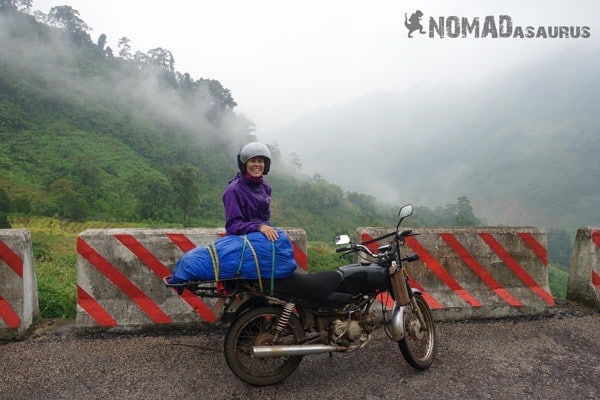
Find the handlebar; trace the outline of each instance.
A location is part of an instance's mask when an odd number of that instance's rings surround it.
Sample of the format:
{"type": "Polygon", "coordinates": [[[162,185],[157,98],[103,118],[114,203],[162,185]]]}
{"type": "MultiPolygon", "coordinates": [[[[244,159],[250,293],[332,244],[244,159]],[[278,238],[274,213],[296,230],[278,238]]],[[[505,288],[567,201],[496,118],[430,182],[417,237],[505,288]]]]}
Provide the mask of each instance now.
{"type": "Polygon", "coordinates": [[[372,243],[377,242],[383,239],[393,236],[397,234],[397,230],[393,232],[389,233],[373,239],[360,243],[363,245],[367,245],[372,243]]]}
{"type": "Polygon", "coordinates": [[[343,247],[337,248],[334,250],[338,253],[343,252],[349,252],[360,251],[364,252],[370,256],[374,257],[378,256],[372,252],[363,244],[357,244],[353,243],[351,244],[343,247]]]}
{"type": "MultiPolygon", "coordinates": [[[[409,236],[419,235],[419,233],[414,233],[411,229],[407,229],[400,232],[398,231],[391,232],[378,237],[358,244],[352,243],[342,247],[336,248],[335,251],[337,253],[345,252],[362,251],[369,255],[373,257],[377,257],[377,255],[370,251],[366,245],[371,244],[390,237],[397,235],[398,238],[403,238],[409,236]]],[[[416,261],[414,260],[406,260],[409,261],[416,261]]],[[[418,260],[418,255],[416,259],[418,260]]]]}
{"type": "Polygon", "coordinates": [[[386,238],[396,235],[400,238],[404,238],[404,237],[417,235],[420,233],[413,233],[412,229],[407,229],[400,232],[396,231],[386,234],[385,234],[381,236],[361,243],[361,245],[366,245],[377,242],[386,238]]]}
{"type": "Polygon", "coordinates": [[[350,246],[343,246],[345,247],[340,247],[335,249],[335,252],[338,253],[347,251],[354,250],[354,247],[350,246]]]}

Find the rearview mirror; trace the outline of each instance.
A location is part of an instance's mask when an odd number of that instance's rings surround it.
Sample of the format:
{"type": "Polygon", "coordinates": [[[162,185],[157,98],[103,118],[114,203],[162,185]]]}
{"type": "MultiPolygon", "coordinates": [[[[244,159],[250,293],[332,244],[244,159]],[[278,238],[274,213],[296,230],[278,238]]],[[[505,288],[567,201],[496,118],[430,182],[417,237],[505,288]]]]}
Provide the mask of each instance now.
{"type": "Polygon", "coordinates": [[[399,212],[399,216],[400,218],[404,218],[409,216],[412,215],[413,211],[413,206],[409,204],[402,207],[399,212]]]}
{"type": "Polygon", "coordinates": [[[345,245],[350,243],[350,237],[347,235],[340,235],[335,238],[335,244],[338,245],[345,245]]]}

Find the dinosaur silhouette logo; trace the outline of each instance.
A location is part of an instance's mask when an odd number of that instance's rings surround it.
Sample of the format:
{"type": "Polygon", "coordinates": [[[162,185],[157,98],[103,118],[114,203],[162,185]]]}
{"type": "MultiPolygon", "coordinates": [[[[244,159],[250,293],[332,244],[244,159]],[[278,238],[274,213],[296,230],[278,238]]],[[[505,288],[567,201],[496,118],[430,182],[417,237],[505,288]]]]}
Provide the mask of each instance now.
{"type": "Polygon", "coordinates": [[[418,30],[422,34],[426,33],[423,28],[421,24],[421,20],[423,16],[423,11],[417,10],[410,16],[412,17],[408,18],[405,12],[405,27],[409,30],[408,35],[409,38],[413,38],[412,33],[418,30]]]}

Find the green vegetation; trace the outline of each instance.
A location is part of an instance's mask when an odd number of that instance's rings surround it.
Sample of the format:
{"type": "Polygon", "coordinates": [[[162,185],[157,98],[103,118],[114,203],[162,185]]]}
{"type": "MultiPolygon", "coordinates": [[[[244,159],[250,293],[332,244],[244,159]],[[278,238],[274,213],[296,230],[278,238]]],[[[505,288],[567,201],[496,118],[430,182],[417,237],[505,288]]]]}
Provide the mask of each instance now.
{"type": "Polygon", "coordinates": [[[550,290],[553,296],[560,299],[566,299],[566,291],[568,280],[568,272],[566,272],[563,266],[553,264],[549,264],[549,284],[550,290]]]}
{"type": "Polygon", "coordinates": [[[71,318],[75,317],[77,296],[76,283],[76,254],[69,252],[68,254],[58,255],[54,256],[51,260],[36,262],[36,274],[38,282],[38,286],[40,313],[41,317],[54,318],[71,318]]]}
{"type": "MultiPolygon", "coordinates": [[[[76,236],[87,228],[130,227],[220,227],[224,218],[221,197],[225,185],[236,171],[235,154],[242,144],[255,139],[254,124],[235,111],[236,104],[229,90],[216,80],[203,78],[197,79],[175,70],[173,56],[167,49],[157,48],[132,54],[130,41],[126,37],[120,38],[118,56],[106,43],[106,35],[101,35],[95,44],[87,33],[89,29],[77,11],[68,6],[53,7],[48,15],[29,16],[31,1],[3,1],[0,5],[0,228],[28,228],[32,235],[42,317],[74,317],[76,308],[76,236]]],[[[273,187],[272,222],[278,226],[297,226],[305,229],[311,242],[308,249],[309,266],[312,271],[334,268],[342,262],[329,243],[336,234],[353,232],[357,226],[391,226],[395,221],[396,206],[387,205],[368,195],[348,191],[317,176],[309,177],[298,173],[299,157],[283,157],[277,144],[269,144],[273,154],[273,167],[268,179],[273,187]]],[[[476,217],[468,198],[460,196],[455,203],[433,210],[418,206],[410,225],[480,225],[485,222],[476,217]]]]}
{"type": "Polygon", "coordinates": [[[342,265],[351,263],[352,259],[351,255],[342,256],[338,253],[336,253],[332,245],[322,243],[314,242],[308,244],[308,249],[307,253],[308,261],[308,268],[310,272],[315,272],[331,270],[338,268],[342,265]]]}

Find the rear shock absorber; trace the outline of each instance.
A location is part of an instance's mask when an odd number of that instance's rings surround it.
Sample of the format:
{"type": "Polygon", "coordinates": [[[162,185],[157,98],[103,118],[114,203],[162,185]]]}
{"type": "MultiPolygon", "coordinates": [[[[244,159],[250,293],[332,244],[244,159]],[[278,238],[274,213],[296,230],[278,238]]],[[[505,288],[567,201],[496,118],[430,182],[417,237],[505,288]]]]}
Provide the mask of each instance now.
{"type": "Polygon", "coordinates": [[[296,305],[292,303],[285,303],[280,317],[277,322],[275,328],[275,335],[274,342],[281,333],[282,333],[289,321],[289,319],[296,305]]]}

